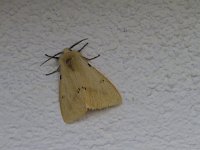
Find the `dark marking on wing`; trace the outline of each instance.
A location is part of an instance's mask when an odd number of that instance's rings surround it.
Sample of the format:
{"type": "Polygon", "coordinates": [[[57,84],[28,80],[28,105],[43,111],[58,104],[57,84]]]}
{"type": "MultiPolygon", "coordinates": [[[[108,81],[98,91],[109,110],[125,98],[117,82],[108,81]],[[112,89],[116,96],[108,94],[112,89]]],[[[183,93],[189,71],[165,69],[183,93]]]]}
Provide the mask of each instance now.
{"type": "Polygon", "coordinates": [[[78,94],[80,92],[80,88],[78,88],[77,91],[78,94]]]}
{"type": "Polygon", "coordinates": [[[70,58],[66,60],[66,64],[68,64],[71,60],[71,58],[70,58]]]}
{"type": "Polygon", "coordinates": [[[87,90],[85,89],[87,88],[82,86],[82,89],[87,90]]]}
{"type": "Polygon", "coordinates": [[[62,79],[62,75],[60,75],[60,81],[62,79]]]}
{"type": "Polygon", "coordinates": [[[74,71],[74,67],[73,69],[71,58],[70,58],[66,60],[66,63],[71,70],[74,71]]]}
{"type": "Polygon", "coordinates": [[[101,82],[99,83],[104,83],[105,80],[103,79],[99,81],[101,82]]]}

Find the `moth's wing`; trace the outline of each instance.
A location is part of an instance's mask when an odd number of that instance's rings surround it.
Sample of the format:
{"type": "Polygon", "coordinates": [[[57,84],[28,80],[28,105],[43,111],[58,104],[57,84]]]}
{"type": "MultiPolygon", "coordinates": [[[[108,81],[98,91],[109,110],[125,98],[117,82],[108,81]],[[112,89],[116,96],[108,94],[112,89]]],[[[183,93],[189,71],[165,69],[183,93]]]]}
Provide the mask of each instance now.
{"type": "Polygon", "coordinates": [[[82,91],[84,95],[83,97],[86,104],[86,107],[89,109],[100,109],[112,106],[117,105],[122,103],[122,99],[121,96],[113,84],[102,74],[93,67],[89,65],[87,61],[83,59],[82,59],[78,62],[81,62],[81,67],[83,74],[82,73],[83,87],[84,87],[87,89],[82,91]]]}
{"type": "Polygon", "coordinates": [[[86,113],[87,109],[99,109],[120,104],[122,100],[120,95],[112,83],[103,75],[93,67],[89,65],[87,61],[80,55],[72,56],[68,57],[67,55],[59,58],[61,78],[60,83],[60,103],[61,111],[63,118],[65,122],[72,122],[78,119],[86,113]]]}
{"type": "Polygon", "coordinates": [[[73,72],[66,64],[61,64],[60,69],[61,76],[60,83],[59,97],[60,103],[61,113],[64,121],[68,123],[74,122],[75,121],[82,117],[86,112],[87,110],[84,99],[83,99],[79,90],[79,88],[82,84],[81,85],[81,81],[79,81],[79,76],[78,74],[73,72]]]}

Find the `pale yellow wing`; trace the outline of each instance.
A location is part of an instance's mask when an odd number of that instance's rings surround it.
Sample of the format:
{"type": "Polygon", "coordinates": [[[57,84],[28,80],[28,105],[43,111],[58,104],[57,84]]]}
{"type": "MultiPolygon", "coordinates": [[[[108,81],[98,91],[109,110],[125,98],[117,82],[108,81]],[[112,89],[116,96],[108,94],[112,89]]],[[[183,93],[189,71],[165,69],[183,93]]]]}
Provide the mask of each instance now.
{"type": "Polygon", "coordinates": [[[69,54],[60,58],[59,63],[60,61],[60,71],[61,75],[60,86],[60,103],[61,111],[63,118],[65,122],[72,122],[78,119],[86,113],[87,109],[100,109],[111,106],[117,105],[121,103],[122,99],[119,93],[110,81],[93,67],[89,65],[87,61],[80,55],[73,55],[69,54]]]}
{"type": "Polygon", "coordinates": [[[82,80],[79,75],[80,74],[75,73],[65,64],[60,64],[60,79],[59,96],[61,112],[63,119],[65,122],[70,123],[75,121],[82,117],[86,112],[87,110],[84,99],[82,97],[82,93],[81,95],[79,87],[81,87],[81,80],[82,80]]]}
{"type": "Polygon", "coordinates": [[[79,93],[77,86],[72,87],[71,84],[71,80],[69,83],[68,80],[67,81],[65,77],[63,77],[60,82],[60,92],[59,96],[61,112],[62,116],[64,121],[68,123],[73,122],[76,120],[77,120],[83,116],[86,113],[87,109],[85,104],[84,99],[82,99],[80,94],[79,93]]]}
{"type": "Polygon", "coordinates": [[[81,61],[81,67],[84,71],[84,74],[83,79],[84,83],[83,84],[86,89],[84,92],[85,95],[84,95],[86,106],[89,109],[100,109],[116,105],[121,104],[122,100],[121,96],[117,90],[111,82],[102,74],[93,67],[89,65],[88,64],[83,58],[81,61]]]}

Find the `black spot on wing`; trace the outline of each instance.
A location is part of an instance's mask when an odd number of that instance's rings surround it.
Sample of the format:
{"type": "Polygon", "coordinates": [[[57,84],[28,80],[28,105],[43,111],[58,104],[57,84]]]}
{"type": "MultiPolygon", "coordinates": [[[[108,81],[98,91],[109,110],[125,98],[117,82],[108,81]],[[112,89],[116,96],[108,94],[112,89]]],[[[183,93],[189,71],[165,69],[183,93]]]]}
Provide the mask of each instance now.
{"type": "Polygon", "coordinates": [[[82,87],[77,89],[77,93],[80,93],[80,91],[85,90],[86,90],[86,87],[82,86],[82,87]]]}
{"type": "Polygon", "coordinates": [[[100,83],[104,83],[105,81],[103,78],[101,81],[100,79],[100,83]]]}
{"type": "Polygon", "coordinates": [[[78,94],[80,92],[80,88],[78,88],[77,91],[78,94]]]}
{"type": "Polygon", "coordinates": [[[85,89],[87,88],[82,86],[82,89],[87,90],[85,89]]]}

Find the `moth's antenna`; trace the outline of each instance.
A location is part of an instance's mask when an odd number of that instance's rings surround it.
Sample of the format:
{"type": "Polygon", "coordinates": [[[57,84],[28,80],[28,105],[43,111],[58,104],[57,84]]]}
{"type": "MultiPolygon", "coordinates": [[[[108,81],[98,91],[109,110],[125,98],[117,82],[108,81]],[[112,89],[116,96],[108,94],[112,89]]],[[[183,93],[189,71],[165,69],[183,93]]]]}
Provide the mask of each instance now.
{"type": "MultiPolygon", "coordinates": [[[[60,52],[56,54],[51,57],[50,55],[50,58],[43,62],[40,66],[41,66],[51,59],[54,58],[56,58],[56,56],[63,53],[64,52],[60,52]]],[[[47,57],[47,54],[46,55],[47,57]]],[[[48,55],[48,57],[49,57],[49,56],[48,55]]]]}
{"type": "Polygon", "coordinates": [[[83,39],[79,41],[72,45],[69,49],[71,51],[72,48],[77,45],[83,41],[88,39],[89,38],[84,38],[86,39],[83,39]]]}
{"type": "Polygon", "coordinates": [[[53,58],[58,60],[59,58],[60,57],[52,56],[51,56],[47,54],[44,55],[50,58],[53,58]]]}
{"type": "Polygon", "coordinates": [[[89,44],[87,42],[82,48],[77,51],[80,52],[89,44]]]}

